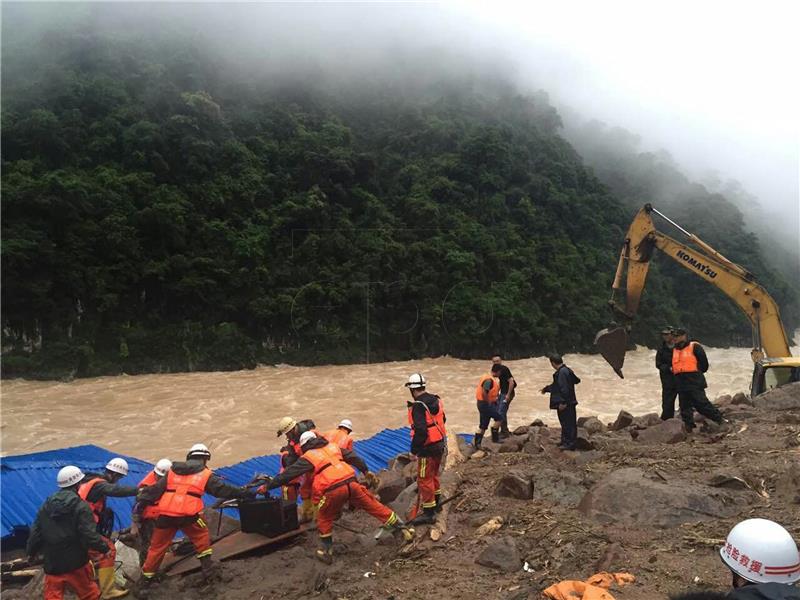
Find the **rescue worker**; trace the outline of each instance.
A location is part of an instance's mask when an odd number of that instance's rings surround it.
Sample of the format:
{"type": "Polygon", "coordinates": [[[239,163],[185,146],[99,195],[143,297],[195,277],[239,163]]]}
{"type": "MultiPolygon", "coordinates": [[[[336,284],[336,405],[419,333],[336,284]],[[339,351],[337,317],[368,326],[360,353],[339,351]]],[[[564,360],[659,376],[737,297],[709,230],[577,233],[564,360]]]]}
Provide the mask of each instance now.
{"type": "Polygon", "coordinates": [[[411,523],[416,524],[429,524],[435,522],[437,510],[441,503],[441,494],[439,476],[442,458],[447,442],[445,423],[446,419],[444,405],[439,396],[426,392],[426,380],[420,372],[410,375],[405,385],[410,390],[411,400],[407,402],[408,420],[411,430],[411,453],[417,457],[417,473],[418,499],[411,523]],[[420,505],[423,512],[420,516],[417,512],[420,505]]]}
{"type": "Polygon", "coordinates": [[[674,343],[672,334],[673,328],[669,327],[664,327],[661,332],[662,343],[660,348],[656,351],[655,360],[655,366],[659,372],[662,390],[662,401],[661,420],[667,420],[673,418],[675,414],[675,400],[678,394],[674,376],[672,372],[672,359],[674,343]]]}
{"type": "Polygon", "coordinates": [[[321,545],[315,556],[324,562],[330,564],[333,558],[333,542],[332,531],[334,523],[347,503],[354,508],[360,508],[383,523],[382,527],[389,531],[402,533],[408,541],[413,535],[413,531],[406,529],[404,524],[393,511],[376,500],[362,484],[358,483],[353,465],[362,472],[371,486],[377,484],[377,477],[369,471],[365,462],[353,452],[341,449],[336,445],[318,436],[312,430],[302,433],[300,440],[302,455],[297,461],[273,479],[267,478],[267,489],[274,489],[301,475],[306,475],[312,482],[312,492],[311,501],[318,507],[317,522],[321,545]]]}
{"type": "Polygon", "coordinates": [[[704,416],[718,424],[723,424],[725,420],[719,410],[708,400],[705,390],[707,385],[704,373],[708,371],[709,365],[705,351],[697,341],[689,341],[687,331],[682,328],[675,328],[673,334],[675,344],[672,355],[672,372],[674,376],[678,393],[681,416],[684,422],[686,430],[690,433],[695,428],[694,415],[695,410],[704,416]]]}
{"type": "Polygon", "coordinates": [[[177,531],[182,531],[192,542],[206,579],[210,579],[218,573],[218,564],[212,560],[212,551],[209,531],[202,517],[203,505],[202,495],[206,493],[219,498],[232,498],[251,499],[256,495],[246,488],[227,484],[206,466],[212,455],[204,444],[198,443],[191,447],[184,462],[173,463],[167,474],[152,486],[142,488],[139,497],[140,502],[147,504],[158,503],[158,515],[149,550],[143,567],[137,596],[146,597],[158,569],[177,531]]]}
{"type": "Polygon", "coordinates": [[[793,585],[800,580],[800,555],[796,544],[789,532],[777,523],[766,519],[754,518],[740,522],[729,532],[725,545],[719,550],[723,563],[731,570],[733,591],[727,596],[731,600],[797,600],[800,596],[800,590],[793,585]]]}
{"type": "Polygon", "coordinates": [[[507,415],[511,403],[515,396],[517,384],[509,368],[502,364],[502,356],[498,353],[492,356],[492,361],[493,365],[499,365],[501,369],[498,373],[500,392],[498,399],[499,408],[503,418],[501,423],[500,436],[501,439],[507,438],[511,435],[508,426],[507,415]]]}
{"type": "Polygon", "coordinates": [[[498,378],[501,371],[500,365],[492,365],[491,372],[481,377],[476,387],[475,394],[479,416],[479,424],[478,431],[474,437],[473,444],[476,449],[480,449],[485,432],[489,426],[490,420],[494,421],[491,430],[491,438],[494,443],[499,443],[499,430],[503,417],[500,411],[498,402],[500,390],[498,378]]]}
{"type": "Polygon", "coordinates": [[[77,466],[65,466],[58,472],[56,480],[59,490],[47,498],[39,510],[30,531],[26,551],[31,563],[39,553],[43,555],[44,581],[44,600],[63,600],[65,588],[69,588],[82,600],[98,600],[102,595],[94,579],[94,570],[89,557],[90,550],[100,555],[108,551],[107,541],[98,533],[92,510],[78,495],[78,488],[85,476],[77,466]]]}
{"type": "Polygon", "coordinates": [[[353,450],[353,441],[350,435],[352,433],[353,427],[352,422],[348,419],[344,419],[338,424],[337,429],[323,435],[329,442],[336,443],[342,450],[353,450]]]}
{"type": "MultiPolygon", "coordinates": [[[[139,563],[141,567],[144,564],[150,545],[153,532],[155,528],[155,523],[158,516],[158,504],[142,505],[137,503],[133,512],[133,532],[139,536],[139,563]]],[[[168,458],[162,458],[157,463],[152,471],[150,472],[139,482],[138,487],[141,488],[154,485],[167,474],[173,463],[168,458]]]]}
{"type": "Polygon", "coordinates": [[[129,469],[126,459],[116,457],[109,461],[106,466],[103,474],[88,473],[77,490],[80,498],[87,502],[94,516],[98,532],[105,539],[107,546],[106,552],[90,551],[89,556],[95,564],[97,569],[97,575],[103,600],[126,596],[127,591],[115,588],[115,567],[116,551],[114,543],[109,539],[113,530],[114,520],[114,513],[107,506],[106,497],[130,497],[137,496],[138,487],[119,485],[117,482],[128,474],[129,469]]]}
{"type": "Polygon", "coordinates": [[[581,381],[569,367],[565,365],[561,355],[553,354],[549,356],[550,365],[554,370],[552,384],[542,388],[541,393],[550,393],[549,409],[556,410],[561,426],[561,441],[557,448],[564,450],[575,450],[577,435],[577,422],[576,407],[578,403],[575,392],[575,385],[581,381]]]}
{"type": "MultiPolygon", "coordinates": [[[[287,442],[286,448],[287,452],[286,456],[282,456],[281,463],[281,473],[295,462],[302,455],[299,440],[303,432],[316,430],[315,423],[310,419],[298,421],[288,415],[280,420],[277,432],[277,436],[285,435],[287,442]]],[[[311,481],[307,478],[299,477],[288,483],[297,485],[297,493],[300,497],[301,503],[298,509],[298,514],[300,522],[308,522],[313,520],[316,514],[314,506],[310,500],[311,494],[311,481]]]]}

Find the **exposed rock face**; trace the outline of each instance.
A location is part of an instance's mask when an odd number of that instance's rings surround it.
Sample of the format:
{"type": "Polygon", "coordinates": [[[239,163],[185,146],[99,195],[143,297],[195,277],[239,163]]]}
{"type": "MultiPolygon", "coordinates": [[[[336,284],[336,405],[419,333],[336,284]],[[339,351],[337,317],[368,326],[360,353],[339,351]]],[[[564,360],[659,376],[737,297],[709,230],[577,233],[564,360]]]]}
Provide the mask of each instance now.
{"type": "Polygon", "coordinates": [[[476,559],[476,563],[481,565],[500,570],[504,572],[512,572],[520,569],[522,565],[522,561],[514,539],[508,536],[504,536],[499,538],[484,549],[476,559]]]}
{"type": "Polygon", "coordinates": [[[580,511],[604,524],[633,523],[639,525],[650,525],[663,528],[672,528],[684,523],[698,522],[712,518],[727,518],[736,515],[745,507],[741,502],[741,495],[735,497],[732,493],[701,484],[694,484],[678,480],[668,483],[650,480],[640,468],[623,468],[611,473],[593,487],[583,498],[578,507],[580,511]]]}
{"type": "Polygon", "coordinates": [[[753,402],[756,408],[771,410],[795,410],[800,409],[800,382],[794,382],[766,392],[753,399],[753,402]]]}
{"type": "Polygon", "coordinates": [[[530,476],[520,472],[511,471],[500,478],[495,489],[495,493],[497,496],[514,498],[524,500],[529,500],[533,498],[534,490],[534,483],[530,476]]]}
{"type": "Polygon", "coordinates": [[[687,435],[684,430],[683,424],[680,419],[675,418],[664,421],[659,421],[658,425],[652,426],[642,430],[631,430],[631,434],[638,442],[646,444],[672,444],[680,442],[686,439],[687,435]]]}

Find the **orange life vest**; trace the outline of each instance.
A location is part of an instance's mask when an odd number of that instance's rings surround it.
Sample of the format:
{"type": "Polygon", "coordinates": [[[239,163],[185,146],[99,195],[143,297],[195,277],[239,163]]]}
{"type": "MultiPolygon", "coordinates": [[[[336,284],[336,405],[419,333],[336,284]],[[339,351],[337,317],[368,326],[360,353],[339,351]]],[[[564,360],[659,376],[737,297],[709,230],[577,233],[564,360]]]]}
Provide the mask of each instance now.
{"type": "Polygon", "coordinates": [[[486,374],[480,380],[476,389],[476,400],[480,401],[484,401],[484,390],[483,386],[486,381],[492,381],[492,386],[488,393],[488,403],[496,403],[500,392],[500,383],[490,374],[486,374]]]}
{"type": "Polygon", "coordinates": [[[340,448],[333,442],[323,447],[309,450],[303,454],[303,458],[313,465],[312,500],[315,504],[319,501],[328,489],[335,485],[355,478],[355,470],[348,463],[344,462],[340,448]]]}
{"type": "MultiPolygon", "coordinates": [[[[146,506],[142,514],[142,519],[156,519],[159,515],[158,506],[158,502],[154,503],[154,504],[146,506]]],[[[157,483],[158,477],[154,471],[151,471],[139,482],[137,487],[144,487],[151,486],[157,483]]]]}
{"type": "Polygon", "coordinates": [[[672,370],[673,374],[698,372],[699,370],[697,358],[694,353],[694,347],[697,343],[692,341],[683,348],[673,348],[672,361],[672,370]]]}
{"type": "Polygon", "coordinates": [[[203,511],[203,502],[202,497],[207,483],[212,474],[211,469],[205,468],[198,473],[187,475],[180,475],[171,470],[166,474],[166,489],[159,501],[159,514],[169,516],[194,516],[203,511]]]}
{"type": "Polygon", "coordinates": [[[99,476],[80,485],[78,492],[79,497],[88,503],[92,511],[96,523],[99,523],[103,512],[106,506],[106,499],[105,495],[95,502],[89,502],[87,498],[90,492],[97,483],[104,482],[106,481],[99,476]]]}
{"type": "Polygon", "coordinates": [[[440,442],[446,437],[444,404],[440,398],[439,403],[439,410],[437,414],[433,415],[427,406],[421,401],[415,401],[408,409],[408,420],[411,427],[410,435],[413,440],[414,435],[413,420],[413,415],[412,413],[414,405],[421,404],[424,406],[425,410],[427,429],[427,438],[424,444],[426,446],[440,442]]]}
{"type": "Polygon", "coordinates": [[[336,430],[323,434],[323,437],[331,443],[335,443],[343,450],[352,450],[353,445],[353,441],[349,434],[345,429],[337,428],[336,430]]]}

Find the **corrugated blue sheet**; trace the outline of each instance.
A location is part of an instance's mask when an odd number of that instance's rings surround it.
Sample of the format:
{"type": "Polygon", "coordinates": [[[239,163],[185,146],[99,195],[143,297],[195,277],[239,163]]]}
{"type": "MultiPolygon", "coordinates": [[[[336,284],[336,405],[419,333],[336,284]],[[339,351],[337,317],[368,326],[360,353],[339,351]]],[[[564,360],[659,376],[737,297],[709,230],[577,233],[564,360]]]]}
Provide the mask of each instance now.
{"type": "MultiPolygon", "coordinates": [[[[61,467],[72,464],[80,467],[85,472],[102,472],[109,459],[118,455],[97,446],[88,445],[26,455],[11,456],[0,459],[0,485],[2,537],[11,534],[14,526],[28,526],[32,524],[38,509],[45,499],[57,489],[55,482],[57,472],[61,467]]],[[[371,470],[377,471],[386,467],[389,460],[400,453],[407,452],[410,446],[409,427],[382,431],[368,439],[354,442],[354,451],[364,459],[371,470]]],[[[243,485],[248,482],[258,473],[275,474],[279,471],[280,463],[278,455],[267,455],[249,459],[233,465],[214,470],[216,474],[235,485],[243,485]]],[[[123,456],[129,463],[131,473],[120,482],[126,485],[135,485],[153,468],[152,464],[131,457],[123,456]]],[[[116,513],[119,529],[129,526],[133,499],[109,498],[109,505],[116,513]]],[[[204,496],[207,506],[215,501],[211,496],[204,496]]],[[[230,514],[238,519],[238,513],[233,509],[230,514]]],[[[470,442],[471,436],[461,435],[470,442]]]]}
{"type": "MultiPolygon", "coordinates": [[[[110,459],[119,455],[93,445],[86,445],[38,453],[4,457],[0,459],[0,535],[4,537],[11,534],[14,526],[31,526],[39,508],[46,498],[57,490],[56,476],[61,467],[74,464],[86,472],[103,472],[105,466],[110,459]]],[[[122,528],[130,525],[130,516],[133,503],[133,498],[109,498],[109,505],[114,511],[118,520],[118,527],[122,528]]],[[[153,468],[152,464],[123,455],[128,462],[130,470],[129,474],[121,483],[134,486],[153,468]]]]}

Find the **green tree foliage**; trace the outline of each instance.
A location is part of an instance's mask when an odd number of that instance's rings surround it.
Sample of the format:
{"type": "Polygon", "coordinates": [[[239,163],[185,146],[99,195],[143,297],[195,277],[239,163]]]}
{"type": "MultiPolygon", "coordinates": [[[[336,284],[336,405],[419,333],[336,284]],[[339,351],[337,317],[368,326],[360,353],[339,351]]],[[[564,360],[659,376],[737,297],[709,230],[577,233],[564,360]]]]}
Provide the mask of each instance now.
{"type": "MultiPolygon", "coordinates": [[[[400,82],[327,87],[246,77],[225,71],[210,50],[183,38],[126,41],[93,34],[64,32],[3,42],[2,230],[3,374],[48,377],[126,372],[232,369],[277,362],[305,363],[374,361],[451,353],[462,357],[484,357],[497,349],[513,356],[592,349],[593,334],[609,320],[606,302],[619,244],[631,215],[583,165],[580,156],[559,134],[561,120],[544,95],[520,95],[503,86],[501,94],[488,95],[471,83],[454,81],[412,92],[400,82]]],[[[742,228],[734,213],[727,222],[707,204],[685,209],[691,221],[713,220],[719,228],[721,248],[757,269],[764,267],[755,244],[743,238],[731,247],[723,236],[738,235],[742,228]]],[[[649,296],[644,322],[682,321],[696,310],[671,298],[674,288],[661,281],[649,296]]],[[[718,303],[704,300],[714,311],[710,327],[722,337],[742,320],[718,303]]]]}

